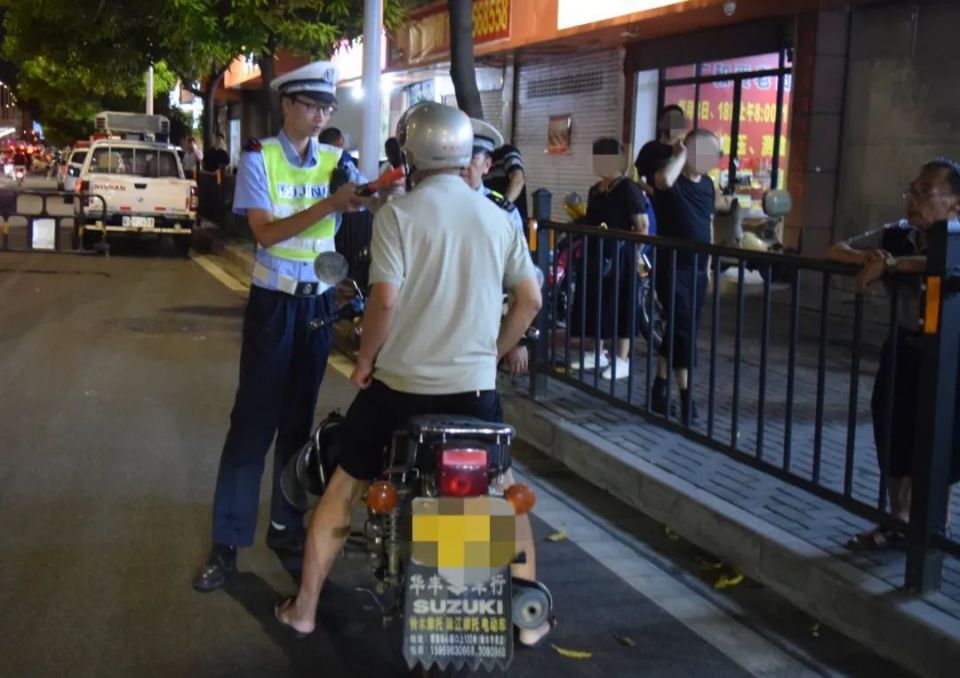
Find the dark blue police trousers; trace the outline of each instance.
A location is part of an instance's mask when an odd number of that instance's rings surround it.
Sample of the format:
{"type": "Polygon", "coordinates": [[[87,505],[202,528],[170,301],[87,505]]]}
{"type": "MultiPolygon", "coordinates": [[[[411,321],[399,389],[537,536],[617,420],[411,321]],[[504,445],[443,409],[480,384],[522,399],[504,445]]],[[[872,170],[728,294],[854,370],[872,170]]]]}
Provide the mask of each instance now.
{"type": "Polygon", "coordinates": [[[332,338],[330,327],[310,331],[308,326],[311,319],[333,315],[334,295],[332,290],[318,296],[300,297],[252,286],[244,316],[239,383],[219,467],[213,510],[213,543],[243,547],[252,545],[256,528],[260,486],[267,453],[276,435],[272,489],[271,522],[302,530],[303,514],[284,500],[280,487],[280,478],[285,465],[307,439],[312,428],[318,391],[324,375],[332,338]]]}

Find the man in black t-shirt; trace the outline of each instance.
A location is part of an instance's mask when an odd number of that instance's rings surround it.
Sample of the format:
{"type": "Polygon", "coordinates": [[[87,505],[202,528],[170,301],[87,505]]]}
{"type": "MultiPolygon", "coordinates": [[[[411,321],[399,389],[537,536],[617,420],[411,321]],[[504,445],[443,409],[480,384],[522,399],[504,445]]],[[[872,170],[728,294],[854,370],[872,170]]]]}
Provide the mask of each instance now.
{"type": "MultiPolygon", "coordinates": [[[[705,244],[711,244],[716,195],[712,179],[706,174],[719,164],[722,154],[720,141],[714,133],[703,129],[695,129],[681,142],[677,142],[672,156],[661,170],[656,173],[654,202],[660,236],[705,244]]],[[[672,368],[676,370],[676,380],[680,391],[683,423],[689,425],[697,414],[688,387],[688,371],[695,359],[696,336],[706,295],[708,256],[677,249],[675,278],[671,279],[671,267],[658,264],[657,279],[657,293],[664,310],[665,317],[669,318],[672,305],[674,318],[672,368]]],[[[657,376],[653,385],[652,406],[654,411],[666,415],[669,410],[669,394],[666,388],[669,342],[664,340],[660,347],[657,376]]],[[[661,247],[658,256],[659,262],[670,262],[670,250],[661,247]]]]}
{"type": "Polygon", "coordinates": [[[522,154],[515,146],[504,144],[496,149],[492,155],[493,164],[489,173],[484,179],[484,186],[505,196],[518,210],[525,227],[528,213],[527,206],[525,183],[524,163],[522,154]]]}
{"type": "Polygon", "coordinates": [[[222,133],[218,133],[215,138],[214,147],[205,153],[202,161],[203,169],[209,172],[214,172],[230,164],[230,157],[228,153],[225,149],[225,138],[222,133]]]}
{"type": "Polygon", "coordinates": [[[634,163],[638,173],[638,183],[648,195],[654,195],[654,177],[673,156],[674,145],[682,139],[686,132],[687,122],[682,109],[676,105],[670,105],[663,108],[658,119],[657,139],[648,142],[641,149],[634,163]]]}

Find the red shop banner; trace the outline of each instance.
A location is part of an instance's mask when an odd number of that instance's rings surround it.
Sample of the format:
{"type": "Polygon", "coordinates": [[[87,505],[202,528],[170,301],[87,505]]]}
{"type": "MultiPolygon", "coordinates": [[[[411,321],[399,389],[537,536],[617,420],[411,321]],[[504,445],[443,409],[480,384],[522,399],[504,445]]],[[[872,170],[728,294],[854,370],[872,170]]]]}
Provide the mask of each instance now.
{"type": "MultiPolygon", "coordinates": [[[[742,79],[741,103],[736,151],[739,162],[738,174],[750,176],[753,184],[764,183],[768,185],[774,150],[775,128],[777,109],[777,75],[742,79]]],[[[701,83],[698,117],[700,127],[714,131],[720,138],[725,154],[720,166],[725,170],[729,165],[733,116],[734,80],[701,83]]],[[[742,73],[776,68],[776,54],[702,65],[701,72],[703,76],[742,73]]],[[[694,117],[696,102],[695,84],[666,87],[666,103],[675,103],[681,107],[690,121],[694,117]]],[[[782,169],[788,154],[787,143],[791,90],[791,75],[787,74],[784,79],[783,117],[779,152],[782,169]]]]}

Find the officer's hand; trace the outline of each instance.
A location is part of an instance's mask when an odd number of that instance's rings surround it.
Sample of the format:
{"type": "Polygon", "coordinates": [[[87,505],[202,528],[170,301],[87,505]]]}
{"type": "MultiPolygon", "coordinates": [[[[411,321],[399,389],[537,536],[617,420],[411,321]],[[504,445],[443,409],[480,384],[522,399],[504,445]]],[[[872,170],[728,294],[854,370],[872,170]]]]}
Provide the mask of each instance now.
{"type": "Polygon", "coordinates": [[[358,184],[350,182],[344,184],[336,191],[332,197],[333,205],[333,211],[341,212],[354,210],[367,205],[371,202],[372,198],[359,196],[355,192],[358,184]]]}
{"type": "Polygon", "coordinates": [[[358,355],[356,365],[351,375],[351,382],[360,389],[363,390],[367,388],[371,385],[373,378],[374,367],[372,362],[363,358],[358,355]]]}
{"type": "Polygon", "coordinates": [[[509,350],[504,357],[510,372],[511,376],[518,376],[527,372],[528,370],[529,357],[527,348],[524,346],[516,346],[509,350]]]}

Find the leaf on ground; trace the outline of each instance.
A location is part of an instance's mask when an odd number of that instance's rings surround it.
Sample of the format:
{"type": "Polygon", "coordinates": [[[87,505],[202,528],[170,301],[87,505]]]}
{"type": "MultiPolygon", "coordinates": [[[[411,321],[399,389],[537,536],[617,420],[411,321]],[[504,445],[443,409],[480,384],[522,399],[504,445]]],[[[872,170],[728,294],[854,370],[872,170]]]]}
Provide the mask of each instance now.
{"type": "Polygon", "coordinates": [[[636,643],[633,639],[626,635],[617,633],[619,634],[615,634],[615,638],[622,644],[626,646],[631,648],[636,647],[636,643]]]}
{"type": "Polygon", "coordinates": [[[811,625],[810,630],[811,632],[814,637],[819,637],[820,635],[820,623],[818,622],[811,625]]]}
{"type": "Polygon", "coordinates": [[[719,577],[714,584],[714,590],[723,590],[735,587],[744,581],[744,577],[740,572],[736,572],[730,575],[724,574],[719,577]]]}
{"type": "Polygon", "coordinates": [[[551,647],[560,655],[568,658],[584,660],[582,659],[592,659],[593,653],[591,652],[572,650],[560,647],[552,643],[551,647]]]}
{"type": "Polygon", "coordinates": [[[566,535],[565,531],[560,531],[549,535],[546,539],[549,541],[554,542],[558,542],[566,539],[567,535],[566,535]]]}
{"type": "Polygon", "coordinates": [[[668,539],[674,541],[678,541],[680,538],[680,536],[670,528],[668,526],[664,526],[664,531],[668,539]]]}

